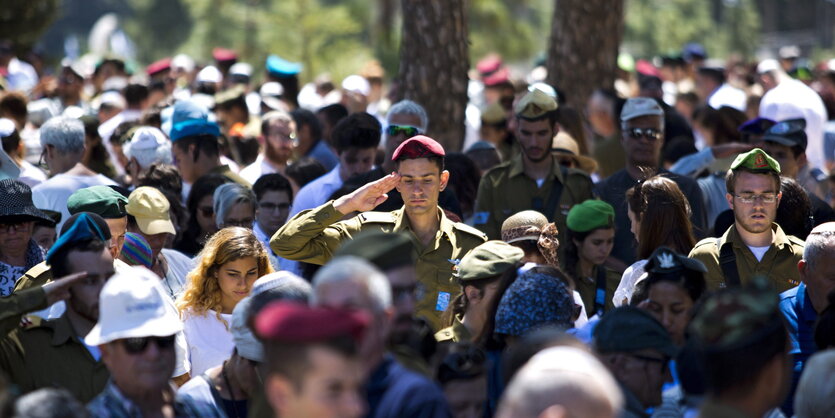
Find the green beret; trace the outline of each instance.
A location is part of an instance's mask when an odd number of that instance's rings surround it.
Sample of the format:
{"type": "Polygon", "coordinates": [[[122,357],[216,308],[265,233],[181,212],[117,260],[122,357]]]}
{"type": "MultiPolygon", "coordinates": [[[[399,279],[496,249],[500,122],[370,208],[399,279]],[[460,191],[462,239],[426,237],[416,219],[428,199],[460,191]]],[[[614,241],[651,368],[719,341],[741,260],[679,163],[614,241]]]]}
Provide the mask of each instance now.
{"type": "Polygon", "coordinates": [[[82,212],[89,212],[94,213],[106,219],[110,219],[121,218],[127,216],[126,206],[128,202],[127,198],[109,186],[105,186],[99,185],[77,190],[68,198],[67,205],[68,210],[71,215],[82,212]]]}
{"type": "Polygon", "coordinates": [[[586,232],[601,228],[612,228],[614,225],[614,210],[612,206],[606,202],[601,200],[591,199],[573,206],[568,213],[566,225],[571,230],[575,232],[586,232]]]}
{"type": "Polygon", "coordinates": [[[415,264],[416,256],[416,250],[412,241],[407,235],[400,233],[388,233],[380,231],[370,231],[358,235],[353,239],[343,244],[335,253],[333,257],[346,256],[355,256],[367,260],[384,272],[402,266],[415,264]]]}
{"type": "Polygon", "coordinates": [[[517,104],[514,110],[517,116],[526,119],[538,119],[557,109],[558,105],[555,99],[538,89],[534,89],[533,91],[527,93],[517,104]]]}
{"type": "Polygon", "coordinates": [[[502,274],[508,269],[516,265],[524,256],[524,251],[519,248],[498,240],[492,240],[479,245],[464,256],[456,267],[456,277],[463,282],[488,278],[498,276],[502,274]]]}
{"type": "Polygon", "coordinates": [[[742,168],[757,172],[765,172],[772,171],[780,175],[781,169],[779,163],[765,152],[762,149],[757,148],[742,154],[738,155],[729,168],[735,170],[742,168]]]}

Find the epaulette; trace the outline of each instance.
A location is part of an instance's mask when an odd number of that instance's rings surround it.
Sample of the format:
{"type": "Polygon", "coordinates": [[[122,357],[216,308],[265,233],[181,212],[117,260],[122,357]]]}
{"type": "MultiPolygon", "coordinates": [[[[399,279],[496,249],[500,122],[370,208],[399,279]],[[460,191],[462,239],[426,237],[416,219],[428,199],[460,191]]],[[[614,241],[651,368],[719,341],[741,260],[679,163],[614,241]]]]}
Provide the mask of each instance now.
{"type": "Polygon", "coordinates": [[[789,241],[794,245],[802,247],[805,247],[805,241],[793,235],[786,235],[789,241]]]}
{"type": "Polygon", "coordinates": [[[22,330],[31,330],[39,328],[47,321],[39,316],[33,315],[29,315],[24,317],[28,320],[26,324],[22,326],[22,330]]]}
{"type": "Polygon", "coordinates": [[[487,238],[486,234],[480,230],[476,228],[460,222],[453,223],[453,227],[458,230],[469,234],[474,235],[482,239],[486,240],[487,238]]]}
{"type": "Polygon", "coordinates": [[[439,342],[448,341],[453,340],[454,336],[451,327],[440,330],[434,335],[436,341],[439,342]]]}
{"type": "Polygon", "coordinates": [[[362,212],[359,216],[363,223],[396,223],[396,219],[392,212],[386,212],[371,211],[367,212],[362,212]]]}

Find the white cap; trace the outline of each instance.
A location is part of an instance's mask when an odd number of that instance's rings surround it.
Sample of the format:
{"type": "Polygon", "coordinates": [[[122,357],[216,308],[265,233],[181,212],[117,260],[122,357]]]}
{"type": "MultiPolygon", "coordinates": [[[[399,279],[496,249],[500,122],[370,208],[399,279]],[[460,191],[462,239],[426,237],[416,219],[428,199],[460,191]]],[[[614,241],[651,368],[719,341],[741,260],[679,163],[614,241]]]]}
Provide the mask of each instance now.
{"type": "Polygon", "coordinates": [[[281,97],[284,93],[284,88],[280,83],[276,82],[267,82],[262,85],[259,92],[262,97],[268,96],[275,97],[281,97]]]}
{"type": "Polygon", "coordinates": [[[663,110],[657,102],[653,98],[639,97],[627,99],[621,112],[620,119],[623,122],[642,116],[663,116],[664,114],[663,110]]]}
{"type": "Polygon", "coordinates": [[[102,91],[120,91],[126,88],[128,84],[128,80],[126,77],[118,76],[113,76],[108,78],[103,82],[102,87],[102,91]]]}
{"type": "Polygon", "coordinates": [[[253,68],[249,63],[239,62],[232,65],[229,70],[229,75],[236,75],[248,77],[251,77],[253,68]]]}
{"type": "Polygon", "coordinates": [[[105,344],[119,339],[148,337],[153,336],[160,337],[171,336],[183,330],[182,323],[175,313],[166,307],[164,291],[161,286],[159,277],[144,267],[134,266],[116,273],[102,288],[99,299],[99,321],[85,338],[85,344],[93,346],[105,344]]]}
{"type": "Polygon", "coordinates": [[[306,291],[308,295],[313,291],[307,281],[291,273],[284,271],[280,271],[263,276],[254,282],[250,294],[239,302],[234,308],[230,328],[237,352],[241,357],[258,362],[264,362],[264,353],[263,346],[247,324],[253,298],[264,292],[282,287],[306,291]]]}
{"type": "Polygon", "coordinates": [[[172,68],[178,68],[182,69],[187,72],[193,71],[195,66],[194,60],[186,54],[179,54],[172,58],[171,65],[172,68]]]}
{"type": "Polygon", "coordinates": [[[758,64],[757,69],[757,74],[761,74],[780,69],[780,65],[777,60],[773,59],[765,59],[758,64]]]}
{"type": "Polygon", "coordinates": [[[343,80],[341,86],[343,90],[347,91],[361,94],[365,96],[368,96],[370,92],[370,84],[365,78],[358,75],[350,75],[343,80]]]}
{"type": "Polygon", "coordinates": [[[212,83],[220,83],[222,80],[222,75],[220,71],[216,67],[209,65],[200,70],[196,76],[196,80],[199,84],[201,82],[212,83]]]}
{"type": "Polygon", "coordinates": [[[10,119],[6,118],[0,118],[0,138],[5,138],[12,134],[16,130],[16,126],[14,122],[10,119]]]}
{"type": "Polygon", "coordinates": [[[62,116],[78,119],[82,118],[86,114],[85,110],[78,106],[72,105],[67,107],[66,107],[62,113],[62,116]]]}
{"type": "Polygon", "coordinates": [[[159,146],[163,145],[168,142],[168,140],[162,131],[154,127],[146,126],[137,129],[132,136],[128,145],[135,150],[140,150],[155,149],[159,146]]]}
{"type": "Polygon", "coordinates": [[[542,82],[538,82],[531,84],[528,88],[529,93],[535,90],[539,90],[541,91],[555,100],[557,100],[558,96],[556,90],[550,85],[546,83],[542,82]]]}
{"type": "Polygon", "coordinates": [[[171,164],[171,143],[162,131],[154,127],[143,126],[137,129],[134,133],[129,142],[125,144],[124,151],[127,158],[135,158],[141,168],[148,168],[152,163],[159,162],[166,164],[171,164]]]}
{"type": "Polygon", "coordinates": [[[116,108],[123,109],[127,107],[126,101],[123,96],[119,93],[115,91],[106,91],[100,95],[97,100],[94,101],[95,103],[93,107],[97,109],[102,105],[108,105],[116,108]]]}

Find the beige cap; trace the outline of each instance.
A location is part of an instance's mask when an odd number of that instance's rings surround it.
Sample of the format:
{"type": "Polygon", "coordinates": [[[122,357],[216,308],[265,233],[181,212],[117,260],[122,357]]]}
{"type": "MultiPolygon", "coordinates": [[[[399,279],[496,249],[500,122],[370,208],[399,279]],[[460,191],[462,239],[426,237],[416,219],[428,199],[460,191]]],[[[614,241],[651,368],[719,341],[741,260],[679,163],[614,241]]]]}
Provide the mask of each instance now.
{"type": "Polygon", "coordinates": [[[527,93],[517,104],[514,110],[517,116],[526,119],[538,119],[557,109],[558,105],[555,99],[539,89],[535,89],[532,91],[527,93]]]}
{"type": "Polygon", "coordinates": [[[597,162],[591,158],[580,154],[579,148],[578,144],[574,138],[565,132],[560,132],[553,138],[552,145],[552,152],[556,154],[561,154],[570,155],[575,162],[576,167],[585,172],[590,174],[597,170],[598,166],[597,162]]]}
{"type": "Polygon", "coordinates": [[[163,233],[177,234],[174,226],[170,219],[169,209],[170,205],[166,197],[158,190],[152,187],[143,186],[136,189],[130,194],[126,208],[128,214],[134,216],[141,231],[147,235],[153,235],[163,233]]]}
{"type": "Polygon", "coordinates": [[[503,122],[507,120],[507,114],[504,108],[498,102],[494,102],[483,109],[481,116],[482,123],[491,124],[495,124],[503,122]]]}
{"type": "Polygon", "coordinates": [[[501,230],[501,236],[503,241],[510,243],[525,240],[531,240],[538,241],[541,233],[548,223],[547,218],[539,212],[532,210],[525,210],[512,215],[503,222],[501,230]]]}

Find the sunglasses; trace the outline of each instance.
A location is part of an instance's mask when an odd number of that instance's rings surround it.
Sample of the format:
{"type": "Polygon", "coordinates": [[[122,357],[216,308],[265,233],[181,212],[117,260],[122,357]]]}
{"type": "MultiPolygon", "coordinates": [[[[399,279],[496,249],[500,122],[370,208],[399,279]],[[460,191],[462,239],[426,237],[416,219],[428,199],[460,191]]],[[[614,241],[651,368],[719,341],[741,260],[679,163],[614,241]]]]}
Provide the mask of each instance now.
{"type": "Polygon", "coordinates": [[[422,133],[421,129],[412,126],[406,125],[390,125],[386,128],[386,132],[388,136],[396,136],[402,133],[406,138],[410,137],[415,136],[422,133]]]}
{"type": "Polygon", "coordinates": [[[651,141],[659,140],[662,136],[662,132],[660,130],[652,128],[631,128],[626,130],[626,132],[630,138],[635,139],[645,138],[651,141]]]}
{"type": "Polygon", "coordinates": [[[171,335],[164,337],[152,337],[130,338],[122,339],[121,342],[126,351],[130,354],[136,355],[144,352],[147,348],[150,342],[154,341],[159,349],[163,350],[172,348],[175,342],[175,335],[171,335]]]}

